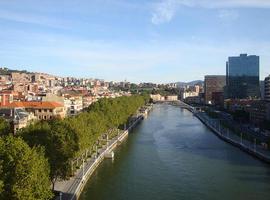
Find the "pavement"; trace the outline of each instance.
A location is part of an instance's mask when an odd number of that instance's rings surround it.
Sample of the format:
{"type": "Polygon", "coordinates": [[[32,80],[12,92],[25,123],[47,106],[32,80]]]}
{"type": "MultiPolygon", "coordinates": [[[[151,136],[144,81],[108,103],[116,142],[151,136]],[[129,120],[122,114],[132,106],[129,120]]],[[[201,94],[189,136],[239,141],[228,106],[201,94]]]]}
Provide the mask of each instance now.
{"type": "MultiPolygon", "coordinates": [[[[220,119],[215,119],[211,118],[205,113],[201,112],[196,114],[198,115],[204,119],[209,123],[209,125],[216,129],[221,135],[237,143],[255,153],[259,153],[263,156],[269,159],[270,159],[270,150],[266,149],[260,144],[259,145],[257,140],[256,145],[255,144],[255,139],[254,141],[250,141],[242,138],[240,137],[232,131],[222,126],[219,120],[220,119]]],[[[245,134],[244,132],[243,135],[245,134]]]]}

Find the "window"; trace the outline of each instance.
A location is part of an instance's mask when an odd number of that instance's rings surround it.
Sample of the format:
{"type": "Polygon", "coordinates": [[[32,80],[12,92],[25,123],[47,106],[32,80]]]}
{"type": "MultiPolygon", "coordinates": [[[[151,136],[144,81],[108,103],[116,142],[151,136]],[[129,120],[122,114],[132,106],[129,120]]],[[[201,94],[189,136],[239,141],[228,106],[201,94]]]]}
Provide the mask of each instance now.
{"type": "Polygon", "coordinates": [[[41,112],[41,109],[37,110],[40,112],[41,112]]]}
{"type": "Polygon", "coordinates": [[[44,112],[47,112],[47,109],[44,109],[44,112]]]}

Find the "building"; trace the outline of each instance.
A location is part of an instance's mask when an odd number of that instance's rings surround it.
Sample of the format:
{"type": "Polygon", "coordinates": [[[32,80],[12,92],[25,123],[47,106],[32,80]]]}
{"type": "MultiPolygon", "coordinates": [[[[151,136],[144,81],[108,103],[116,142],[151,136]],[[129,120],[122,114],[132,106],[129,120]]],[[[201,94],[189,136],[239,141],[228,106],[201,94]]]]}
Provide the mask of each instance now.
{"type": "Polygon", "coordinates": [[[264,99],[269,102],[270,102],[270,74],[269,76],[265,78],[264,85],[264,99]]]}
{"type": "Polygon", "coordinates": [[[177,101],[178,100],[178,96],[176,95],[169,95],[171,96],[167,96],[166,95],[165,100],[170,101],[177,101]]]}
{"type": "MultiPolygon", "coordinates": [[[[208,104],[214,104],[213,98],[213,93],[219,94],[219,95],[215,95],[215,100],[221,96],[223,96],[223,95],[219,93],[224,93],[224,88],[226,84],[226,77],[222,75],[207,75],[206,77],[205,75],[204,85],[205,99],[205,103],[208,104]]],[[[220,99],[217,101],[220,102],[220,99]]]]}
{"type": "Polygon", "coordinates": [[[192,104],[201,104],[202,102],[201,98],[199,97],[201,96],[192,96],[185,98],[185,101],[184,99],[185,103],[192,104]]]}
{"type": "Polygon", "coordinates": [[[270,103],[262,100],[260,101],[253,101],[249,110],[250,116],[250,121],[251,123],[256,125],[259,126],[266,121],[269,121],[270,119],[269,112],[270,114],[270,103]]]}
{"type": "Polygon", "coordinates": [[[223,107],[224,103],[224,92],[213,92],[212,95],[212,103],[213,105],[217,105],[223,107]]]}
{"type": "Polygon", "coordinates": [[[0,105],[5,105],[11,103],[13,100],[13,91],[9,91],[11,90],[7,91],[1,91],[0,94],[0,105]]]}
{"type": "Polygon", "coordinates": [[[261,100],[264,100],[265,98],[265,82],[264,81],[260,81],[260,88],[261,100]]]}
{"type": "Polygon", "coordinates": [[[67,95],[65,96],[64,105],[67,115],[72,116],[79,114],[83,109],[83,100],[82,96],[71,96],[67,95]]]}
{"type": "Polygon", "coordinates": [[[64,118],[65,116],[65,114],[64,105],[56,102],[46,102],[28,101],[24,101],[14,102],[16,101],[12,102],[12,103],[0,106],[0,109],[20,109],[30,114],[33,114],[37,119],[42,120],[47,120],[55,118],[64,118]]]}
{"type": "Polygon", "coordinates": [[[194,91],[183,91],[185,92],[181,92],[181,100],[184,100],[189,97],[195,97],[199,96],[199,93],[198,93],[194,91]]]}
{"type": "Polygon", "coordinates": [[[159,94],[151,94],[150,96],[153,101],[161,101],[161,97],[163,97],[159,94]]]}
{"type": "Polygon", "coordinates": [[[16,131],[27,126],[28,125],[33,121],[37,119],[36,118],[33,113],[29,113],[25,111],[25,110],[21,108],[11,107],[0,107],[0,115],[9,122],[10,122],[14,135],[16,132],[16,131]]]}
{"type": "Polygon", "coordinates": [[[195,86],[195,91],[196,93],[200,93],[201,91],[202,90],[200,85],[195,85],[194,88],[195,86]]]}
{"type": "Polygon", "coordinates": [[[89,95],[85,95],[85,97],[84,95],[82,100],[83,104],[83,108],[87,108],[88,107],[94,102],[95,102],[95,98],[93,96],[89,95]]]}
{"type": "Polygon", "coordinates": [[[243,110],[247,112],[249,112],[249,110],[251,106],[254,101],[255,100],[245,99],[227,99],[225,100],[224,101],[224,108],[229,111],[231,112],[235,112],[237,110],[243,110]]]}
{"type": "Polygon", "coordinates": [[[260,92],[259,69],[259,56],[252,55],[248,56],[247,54],[240,54],[240,56],[234,57],[229,57],[229,58],[226,64],[226,96],[227,98],[236,99],[241,99],[250,98],[255,99],[260,97],[260,92]]]}

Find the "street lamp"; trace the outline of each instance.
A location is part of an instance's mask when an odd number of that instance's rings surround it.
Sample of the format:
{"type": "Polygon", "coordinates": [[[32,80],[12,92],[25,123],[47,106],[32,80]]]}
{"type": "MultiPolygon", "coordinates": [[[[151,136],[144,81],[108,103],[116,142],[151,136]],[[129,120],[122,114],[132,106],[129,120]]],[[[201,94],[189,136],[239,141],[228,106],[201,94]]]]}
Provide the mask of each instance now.
{"type": "Polygon", "coordinates": [[[108,145],[109,141],[108,143],[109,138],[108,140],[108,134],[106,135],[107,137],[106,136],[107,144],[107,149],[108,147],[109,143],[108,145]]]}
{"type": "Polygon", "coordinates": [[[241,145],[243,141],[242,136],[242,131],[241,134],[241,145]]]}
{"type": "Polygon", "coordinates": [[[84,176],[85,172],[84,165],[84,158],[83,161],[83,168],[82,181],[84,181],[85,177],[84,176]]]}

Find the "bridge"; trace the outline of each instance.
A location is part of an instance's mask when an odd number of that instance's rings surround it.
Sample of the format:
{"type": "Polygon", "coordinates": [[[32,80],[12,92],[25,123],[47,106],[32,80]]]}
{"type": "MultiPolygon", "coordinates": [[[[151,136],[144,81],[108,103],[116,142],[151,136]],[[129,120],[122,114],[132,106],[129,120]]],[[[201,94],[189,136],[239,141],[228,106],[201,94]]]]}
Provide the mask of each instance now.
{"type": "Polygon", "coordinates": [[[166,104],[177,106],[181,107],[182,108],[186,109],[193,113],[197,112],[197,108],[189,105],[184,102],[180,100],[170,101],[166,101],[167,100],[163,101],[155,101],[155,103],[166,104]]]}

